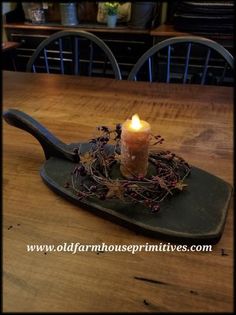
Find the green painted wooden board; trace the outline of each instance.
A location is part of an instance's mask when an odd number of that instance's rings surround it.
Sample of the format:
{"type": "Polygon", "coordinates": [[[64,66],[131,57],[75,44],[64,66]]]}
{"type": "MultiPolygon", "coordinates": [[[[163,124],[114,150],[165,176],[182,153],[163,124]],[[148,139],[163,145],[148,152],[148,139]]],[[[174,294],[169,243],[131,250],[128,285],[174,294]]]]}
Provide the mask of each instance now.
{"type": "MultiPolygon", "coordinates": [[[[54,191],[71,201],[90,210],[95,213],[140,232],[156,237],[161,237],[179,242],[208,243],[216,243],[219,239],[223,231],[232,190],[231,186],[219,178],[212,175],[196,167],[192,167],[190,176],[185,180],[189,187],[184,191],[175,195],[161,204],[161,209],[158,213],[153,213],[147,208],[141,205],[125,204],[121,201],[116,199],[99,200],[101,199],[80,200],[74,193],[72,188],[64,188],[65,182],[71,182],[71,173],[77,163],[68,160],[52,157],[45,162],[40,172],[43,179],[54,191]]],[[[81,148],[83,153],[89,149],[90,144],[82,144],[81,148]]],[[[71,149],[78,147],[79,144],[71,144],[71,149]]]]}
{"type": "MultiPolygon", "coordinates": [[[[71,173],[77,163],[76,156],[73,150],[80,145],[76,144],[67,145],[59,140],[44,127],[32,118],[24,113],[14,109],[11,109],[4,113],[4,118],[9,124],[22,129],[30,133],[37,138],[44,149],[46,160],[41,169],[40,173],[44,181],[52,190],[81,207],[89,210],[101,216],[139,232],[150,236],[164,239],[178,243],[200,243],[213,244],[218,242],[223,232],[228,209],[232,192],[232,187],[227,183],[221,179],[213,175],[198,168],[192,166],[190,176],[185,180],[188,185],[188,189],[167,199],[161,203],[161,209],[158,213],[153,213],[147,208],[141,205],[127,204],[117,199],[110,199],[104,200],[96,199],[80,200],[74,193],[71,188],[65,188],[65,182],[71,182],[71,173]]],[[[88,150],[90,145],[89,143],[81,144],[82,154],[88,150]]],[[[120,176],[119,171],[116,170],[115,176],[120,176]]]]}

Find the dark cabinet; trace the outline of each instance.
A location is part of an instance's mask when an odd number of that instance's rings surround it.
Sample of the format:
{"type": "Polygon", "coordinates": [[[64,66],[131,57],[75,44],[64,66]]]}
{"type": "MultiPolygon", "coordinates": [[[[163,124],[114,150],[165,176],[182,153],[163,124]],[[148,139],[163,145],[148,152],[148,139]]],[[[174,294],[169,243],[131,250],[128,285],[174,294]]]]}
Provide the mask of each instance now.
{"type": "MultiPolygon", "coordinates": [[[[99,25],[84,25],[80,24],[75,28],[90,32],[96,35],[104,41],[112,51],[115,56],[120,67],[123,79],[127,78],[130,71],[139,58],[151,47],[156,43],[171,37],[191,35],[189,33],[179,32],[174,29],[172,25],[162,25],[153,30],[148,29],[144,30],[133,29],[128,27],[117,27],[112,29],[99,25]]],[[[20,46],[15,50],[15,63],[17,71],[25,71],[27,63],[30,57],[41,42],[55,32],[68,28],[58,24],[46,25],[33,25],[29,23],[17,22],[19,23],[8,23],[4,25],[9,41],[20,42],[20,46]]],[[[184,57],[181,50],[175,49],[171,54],[174,73],[174,81],[179,83],[179,74],[184,66],[185,55],[184,57]]],[[[233,50],[233,35],[228,35],[212,34],[209,38],[221,44],[232,53],[233,50]]],[[[104,57],[98,55],[95,61],[94,74],[109,77],[113,76],[110,71],[104,68],[104,57]]],[[[157,79],[165,82],[166,64],[166,53],[159,55],[158,67],[161,77],[157,79]]],[[[220,77],[225,70],[224,65],[216,55],[213,61],[212,74],[216,73],[220,77]]],[[[201,52],[196,52],[196,56],[191,55],[191,66],[197,69],[204,62],[205,55],[201,56],[201,52]]],[[[50,52],[50,61],[57,74],[57,60],[56,55],[59,48],[55,45],[50,52]]],[[[65,50],[64,55],[67,66],[70,67],[71,60],[72,56],[65,50]]],[[[87,67],[89,60],[88,56],[84,54],[81,67],[87,67]]],[[[229,85],[233,85],[233,74],[229,71],[227,75],[227,80],[229,85]]],[[[144,68],[143,75],[147,72],[144,68]]]]}
{"type": "MultiPolygon", "coordinates": [[[[115,30],[101,29],[96,28],[92,29],[85,29],[80,27],[79,29],[86,30],[93,33],[104,41],[112,51],[115,56],[120,67],[123,79],[126,79],[132,67],[143,53],[152,46],[152,38],[150,35],[148,30],[133,30],[126,27],[120,28],[116,28],[115,30]]],[[[39,44],[53,33],[66,28],[60,27],[53,27],[29,25],[22,23],[22,25],[6,25],[6,32],[9,40],[21,43],[20,47],[16,49],[16,67],[18,71],[25,71],[27,62],[39,44]]],[[[95,61],[96,67],[94,71],[101,72],[101,74],[110,77],[109,72],[104,73],[103,64],[103,59],[98,57],[95,61]]],[[[53,53],[58,52],[58,47],[56,45],[50,49],[52,63],[53,61],[53,53]]],[[[88,56],[85,55],[81,62],[88,63],[88,56]]],[[[65,49],[65,54],[62,54],[68,57],[68,63],[70,58],[65,49]]],[[[56,61],[55,63],[55,69],[56,67],[56,61]]]]}

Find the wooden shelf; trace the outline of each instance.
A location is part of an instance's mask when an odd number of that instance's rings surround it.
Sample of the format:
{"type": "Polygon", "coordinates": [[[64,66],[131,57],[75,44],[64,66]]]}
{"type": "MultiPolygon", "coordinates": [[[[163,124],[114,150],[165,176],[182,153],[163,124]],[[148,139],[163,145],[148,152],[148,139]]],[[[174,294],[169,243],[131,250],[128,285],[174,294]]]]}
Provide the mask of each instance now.
{"type": "Polygon", "coordinates": [[[180,32],[174,29],[173,25],[163,24],[150,31],[150,35],[153,36],[167,36],[171,37],[188,35],[191,33],[184,32],[180,32]]]}
{"type": "Polygon", "coordinates": [[[214,39],[220,39],[233,40],[233,34],[222,34],[212,33],[194,32],[195,33],[187,32],[182,32],[175,29],[173,25],[165,24],[164,24],[152,30],[150,30],[150,34],[151,36],[166,37],[186,36],[191,35],[196,35],[214,39]]]}
{"type": "Polygon", "coordinates": [[[20,22],[16,23],[10,23],[4,24],[4,28],[8,29],[11,28],[20,29],[41,30],[47,30],[58,31],[63,30],[74,29],[72,30],[78,29],[95,33],[95,32],[102,33],[120,33],[139,34],[149,34],[151,30],[145,29],[136,29],[126,26],[118,26],[114,28],[108,28],[106,25],[102,24],[79,24],[76,26],[66,26],[54,23],[50,23],[41,25],[38,25],[27,22],[23,22],[19,23],[20,22]]]}
{"type": "Polygon", "coordinates": [[[165,24],[161,25],[156,28],[152,29],[135,29],[128,26],[118,26],[114,28],[109,28],[105,26],[107,25],[101,24],[79,24],[76,26],[65,26],[58,24],[54,23],[50,23],[42,25],[37,25],[27,22],[18,22],[14,23],[7,23],[2,26],[7,29],[13,28],[17,29],[40,30],[45,30],[58,31],[68,29],[79,29],[95,33],[118,33],[123,34],[121,33],[138,34],[144,34],[153,36],[166,37],[186,36],[191,35],[196,35],[211,38],[220,39],[224,39],[228,40],[233,39],[233,34],[222,34],[212,33],[193,32],[195,33],[188,32],[184,32],[176,30],[173,25],[165,24]]]}

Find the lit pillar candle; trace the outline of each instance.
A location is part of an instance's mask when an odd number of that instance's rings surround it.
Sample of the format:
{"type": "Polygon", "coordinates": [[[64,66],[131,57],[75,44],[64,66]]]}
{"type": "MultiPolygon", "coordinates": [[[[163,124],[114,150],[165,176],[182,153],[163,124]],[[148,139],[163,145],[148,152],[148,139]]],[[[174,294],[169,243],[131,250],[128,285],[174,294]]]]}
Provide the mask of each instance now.
{"type": "Polygon", "coordinates": [[[124,122],[122,126],[121,139],[121,174],[127,178],[130,178],[140,176],[146,176],[147,172],[148,164],[149,144],[151,131],[150,124],[145,121],[140,120],[136,113],[132,118],[132,120],[128,120],[124,122]]]}

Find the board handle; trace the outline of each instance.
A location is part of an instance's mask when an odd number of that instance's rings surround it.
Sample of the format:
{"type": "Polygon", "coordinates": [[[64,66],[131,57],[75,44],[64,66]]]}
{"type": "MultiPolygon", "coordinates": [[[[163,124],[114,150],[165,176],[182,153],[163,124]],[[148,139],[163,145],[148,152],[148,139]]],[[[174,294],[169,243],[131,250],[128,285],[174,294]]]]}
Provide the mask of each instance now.
{"type": "Polygon", "coordinates": [[[11,125],[26,131],[33,135],[40,143],[44,151],[46,159],[48,159],[53,156],[61,158],[65,158],[77,162],[79,158],[77,154],[70,150],[69,146],[61,141],[42,125],[30,116],[23,112],[19,110],[15,109],[8,109],[3,113],[3,117],[6,122],[11,125]]]}

